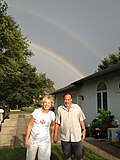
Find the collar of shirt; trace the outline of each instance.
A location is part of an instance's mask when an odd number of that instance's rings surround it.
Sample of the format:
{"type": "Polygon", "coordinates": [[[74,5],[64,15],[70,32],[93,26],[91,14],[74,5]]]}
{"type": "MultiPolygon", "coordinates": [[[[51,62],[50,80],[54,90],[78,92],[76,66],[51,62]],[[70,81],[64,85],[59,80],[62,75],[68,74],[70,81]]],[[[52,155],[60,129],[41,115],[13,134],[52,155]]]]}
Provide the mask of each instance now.
{"type": "MultiPolygon", "coordinates": [[[[69,110],[65,107],[65,106],[64,104],[62,107],[62,108],[67,111],[69,110]]],[[[74,106],[74,104],[72,103],[70,108],[73,108],[74,106]]]]}

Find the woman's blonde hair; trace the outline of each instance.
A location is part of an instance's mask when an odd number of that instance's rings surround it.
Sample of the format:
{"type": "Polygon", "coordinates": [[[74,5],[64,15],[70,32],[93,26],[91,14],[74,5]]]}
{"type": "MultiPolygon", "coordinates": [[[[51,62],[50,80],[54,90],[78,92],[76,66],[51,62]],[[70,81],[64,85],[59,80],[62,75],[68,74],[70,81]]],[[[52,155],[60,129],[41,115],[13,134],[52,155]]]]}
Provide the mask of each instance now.
{"type": "Polygon", "coordinates": [[[47,98],[48,99],[51,101],[51,108],[55,107],[54,106],[54,96],[50,95],[45,95],[41,101],[41,106],[43,106],[43,105],[47,98]]]}

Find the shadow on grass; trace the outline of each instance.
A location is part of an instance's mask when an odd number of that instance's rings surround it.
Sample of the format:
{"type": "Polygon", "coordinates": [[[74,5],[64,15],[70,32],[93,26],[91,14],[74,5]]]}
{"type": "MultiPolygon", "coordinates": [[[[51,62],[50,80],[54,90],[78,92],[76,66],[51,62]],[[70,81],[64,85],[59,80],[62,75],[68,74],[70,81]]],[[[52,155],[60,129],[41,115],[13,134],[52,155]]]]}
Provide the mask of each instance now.
{"type": "Polygon", "coordinates": [[[52,151],[51,156],[51,160],[63,160],[64,159],[63,156],[62,150],[60,145],[52,145],[52,151]]]}
{"type": "MultiPolygon", "coordinates": [[[[25,160],[26,150],[26,149],[22,147],[13,148],[7,147],[8,148],[3,147],[5,148],[0,148],[0,160],[25,160]]],[[[52,145],[52,147],[51,160],[64,160],[62,150],[60,145],[52,145]]],[[[84,146],[84,150],[85,152],[83,160],[106,160],[106,159],[98,155],[91,150],[85,147],[84,146]]],[[[37,160],[37,158],[35,159],[37,160]]]]}
{"type": "MultiPolygon", "coordinates": [[[[25,160],[26,153],[26,149],[22,147],[13,148],[7,147],[3,147],[5,148],[0,148],[0,160],[25,160]]],[[[56,144],[55,148],[53,145],[52,147],[51,160],[61,160],[65,159],[63,157],[62,151],[59,145],[58,147],[56,144]]],[[[36,158],[35,160],[37,160],[37,155],[36,158]]]]}

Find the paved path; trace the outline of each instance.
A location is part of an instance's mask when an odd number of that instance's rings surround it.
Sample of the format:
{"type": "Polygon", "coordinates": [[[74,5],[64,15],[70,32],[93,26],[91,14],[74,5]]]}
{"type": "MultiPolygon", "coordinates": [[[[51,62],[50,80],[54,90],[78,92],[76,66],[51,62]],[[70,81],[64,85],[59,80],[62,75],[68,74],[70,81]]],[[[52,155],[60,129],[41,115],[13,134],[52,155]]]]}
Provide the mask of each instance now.
{"type": "Polygon", "coordinates": [[[114,147],[116,146],[111,145],[109,141],[106,141],[97,139],[89,138],[89,137],[84,141],[84,145],[89,148],[96,152],[97,154],[101,155],[101,156],[106,158],[108,160],[120,160],[120,148],[114,147]]]}
{"type": "MultiPolygon", "coordinates": [[[[3,124],[2,127],[2,131],[0,133],[0,147],[7,147],[5,146],[14,147],[24,147],[24,141],[26,130],[27,125],[30,118],[30,116],[29,114],[21,115],[15,114],[11,114],[9,119],[6,119],[3,124]]],[[[89,138],[85,138],[87,139],[83,142],[83,145],[89,148],[90,148],[98,154],[104,157],[108,160],[120,160],[120,148],[113,146],[108,142],[97,140],[89,138]]]]}
{"type": "Polygon", "coordinates": [[[4,147],[8,146],[13,147],[24,146],[24,140],[26,131],[26,127],[29,119],[30,119],[30,115],[28,114],[25,115],[11,114],[9,119],[5,119],[3,124],[2,125],[2,129],[0,133],[0,147],[4,147]]]}

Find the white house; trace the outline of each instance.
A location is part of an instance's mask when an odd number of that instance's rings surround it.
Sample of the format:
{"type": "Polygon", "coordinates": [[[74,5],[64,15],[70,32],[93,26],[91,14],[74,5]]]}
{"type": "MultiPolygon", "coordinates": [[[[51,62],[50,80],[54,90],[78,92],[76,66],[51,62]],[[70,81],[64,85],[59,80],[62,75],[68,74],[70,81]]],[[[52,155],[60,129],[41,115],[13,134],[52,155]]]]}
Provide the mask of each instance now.
{"type": "Polygon", "coordinates": [[[66,92],[71,93],[73,97],[73,101],[74,103],[78,103],[81,107],[85,114],[87,119],[86,118],[86,123],[91,123],[92,121],[98,113],[98,109],[105,109],[111,111],[111,112],[120,123],[120,65],[118,65],[113,68],[108,69],[98,72],[74,82],[69,85],[54,92],[51,94],[55,95],[55,113],[59,105],[63,104],[63,94],[66,92]]]}

